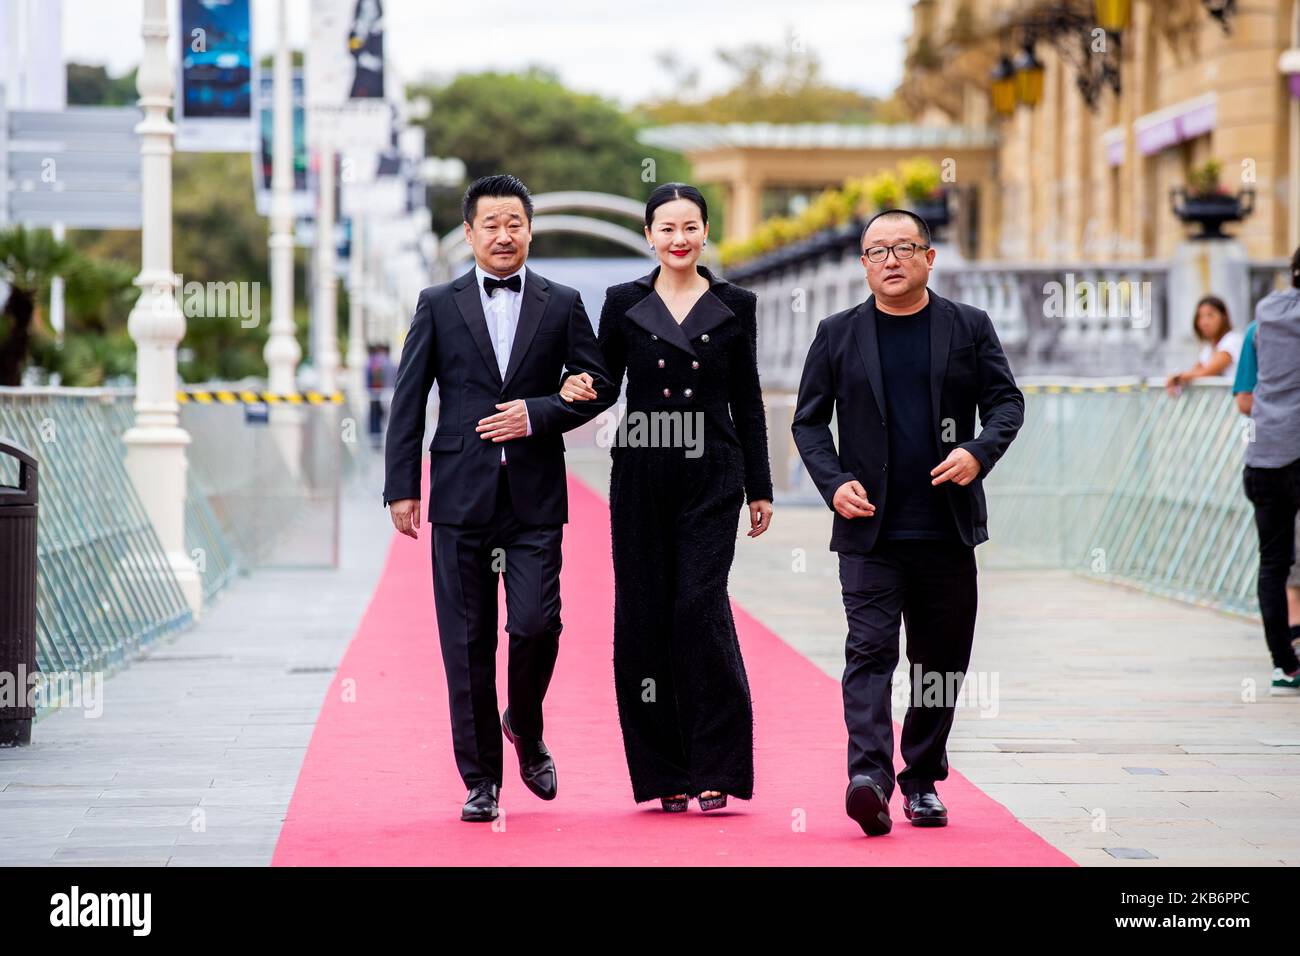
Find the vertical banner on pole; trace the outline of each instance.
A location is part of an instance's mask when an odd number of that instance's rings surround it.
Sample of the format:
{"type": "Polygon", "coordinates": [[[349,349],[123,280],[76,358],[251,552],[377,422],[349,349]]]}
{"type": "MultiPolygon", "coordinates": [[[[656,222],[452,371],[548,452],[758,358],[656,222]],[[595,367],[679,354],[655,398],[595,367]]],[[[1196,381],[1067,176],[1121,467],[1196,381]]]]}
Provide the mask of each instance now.
{"type": "MultiPolygon", "coordinates": [[[[268,72],[259,76],[257,101],[260,136],[260,152],[254,153],[253,159],[256,209],[259,215],[270,217],[272,206],[273,140],[273,117],[274,79],[268,72]]],[[[315,208],[308,175],[309,158],[307,149],[302,70],[294,69],[292,77],[292,153],[293,181],[291,197],[295,217],[310,216],[315,208]]]]}
{"type": "Polygon", "coordinates": [[[315,150],[328,143],[333,149],[363,147],[382,150],[389,140],[391,107],[384,97],[383,25],[381,0],[311,0],[311,33],[306,55],[306,72],[309,146],[315,150]]]}
{"type": "Polygon", "coordinates": [[[176,149],[187,151],[218,152],[255,152],[258,147],[258,132],[254,117],[253,100],[257,70],[252,51],[250,0],[180,0],[180,53],[178,87],[180,93],[176,102],[176,149]]]}

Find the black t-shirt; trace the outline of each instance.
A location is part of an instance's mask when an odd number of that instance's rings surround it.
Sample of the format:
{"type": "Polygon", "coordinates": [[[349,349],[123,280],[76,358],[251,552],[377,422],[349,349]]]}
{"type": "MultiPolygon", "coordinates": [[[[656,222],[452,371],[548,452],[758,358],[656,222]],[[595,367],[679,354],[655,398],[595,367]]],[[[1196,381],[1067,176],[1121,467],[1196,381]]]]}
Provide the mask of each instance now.
{"type": "Polygon", "coordinates": [[[930,389],[930,303],[911,315],[892,315],[876,309],[878,343],[884,388],[889,449],[885,503],[880,513],[882,539],[926,539],[943,540],[957,537],[955,522],[947,498],[946,485],[933,486],[930,471],[942,461],[934,433],[934,417],[930,389]]]}

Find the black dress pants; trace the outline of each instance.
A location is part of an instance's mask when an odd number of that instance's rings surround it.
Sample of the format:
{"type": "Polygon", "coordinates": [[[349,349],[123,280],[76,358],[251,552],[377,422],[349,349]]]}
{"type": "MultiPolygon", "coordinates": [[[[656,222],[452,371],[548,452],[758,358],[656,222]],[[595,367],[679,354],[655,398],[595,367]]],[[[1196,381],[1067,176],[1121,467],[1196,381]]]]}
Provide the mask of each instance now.
{"type": "Polygon", "coordinates": [[[671,795],[716,790],[740,799],[752,799],[754,782],[752,698],[727,590],[744,497],[742,451],[721,437],[706,433],[701,457],[687,458],[679,448],[614,447],[610,490],[612,550],[615,577],[614,672],[617,705],[634,800],[640,802],[671,795]]]}
{"type": "Polygon", "coordinates": [[[934,782],[947,778],[946,742],[953,723],[956,700],[947,693],[932,695],[914,685],[917,668],[931,687],[959,688],[969,664],[977,606],[975,550],[959,541],[882,540],[867,554],[840,552],[840,576],[848,626],[845,669],[842,684],[848,740],[848,775],[870,775],[890,797],[895,787],[891,703],[892,677],[898,663],[900,620],[906,624],[906,650],[913,691],[903,724],[900,747],[907,767],[898,777],[897,786],[906,794],[934,791],[934,782]]]}
{"type": "Polygon", "coordinates": [[[561,628],[560,584],[562,525],[526,525],[518,520],[511,505],[507,464],[500,469],[494,517],[483,526],[432,524],[434,595],[440,642],[448,686],[455,759],[467,789],[479,782],[502,783],[503,742],[496,690],[496,654],[498,638],[498,574],[504,571],[509,642],[507,686],[511,730],[524,737],[543,736],[542,702],[554,670],[561,628]]]}
{"type": "Polygon", "coordinates": [[[1300,459],[1280,468],[1244,467],[1243,480],[1245,494],[1253,505],[1259,540],[1259,565],[1257,593],[1267,643],[1274,666],[1292,673],[1300,664],[1291,643],[1286,594],[1286,582],[1295,557],[1295,522],[1300,503],[1300,459]]]}

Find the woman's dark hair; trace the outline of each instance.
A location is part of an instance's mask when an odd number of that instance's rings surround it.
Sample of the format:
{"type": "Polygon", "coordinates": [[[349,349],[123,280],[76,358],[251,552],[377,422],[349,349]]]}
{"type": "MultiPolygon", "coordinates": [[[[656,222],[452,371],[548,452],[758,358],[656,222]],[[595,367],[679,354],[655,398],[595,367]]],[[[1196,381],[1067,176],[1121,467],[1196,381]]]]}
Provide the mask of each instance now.
{"type": "Polygon", "coordinates": [[[1300,247],[1297,247],[1293,255],[1291,262],[1292,285],[1296,288],[1300,288],[1300,247]]]}
{"type": "Polygon", "coordinates": [[[706,226],[708,222],[707,207],[705,199],[698,189],[685,183],[667,183],[659,186],[650,194],[645,207],[645,223],[647,227],[652,226],[655,211],[659,206],[677,199],[686,199],[696,204],[700,211],[702,221],[706,226]]]}
{"type": "Polygon", "coordinates": [[[486,197],[498,198],[512,196],[519,198],[522,203],[529,223],[533,221],[533,203],[529,191],[523,182],[513,175],[500,174],[482,177],[472,182],[463,197],[463,217],[465,222],[473,224],[479,198],[486,197]]]}
{"type": "Polygon", "coordinates": [[[1216,342],[1232,328],[1227,305],[1221,298],[1213,295],[1207,295],[1199,300],[1193,314],[1193,331],[1197,338],[1205,341],[1216,342]],[[1203,306],[1209,306],[1218,312],[1222,318],[1217,334],[1208,339],[1201,333],[1197,320],[1200,311],[1203,306]]]}

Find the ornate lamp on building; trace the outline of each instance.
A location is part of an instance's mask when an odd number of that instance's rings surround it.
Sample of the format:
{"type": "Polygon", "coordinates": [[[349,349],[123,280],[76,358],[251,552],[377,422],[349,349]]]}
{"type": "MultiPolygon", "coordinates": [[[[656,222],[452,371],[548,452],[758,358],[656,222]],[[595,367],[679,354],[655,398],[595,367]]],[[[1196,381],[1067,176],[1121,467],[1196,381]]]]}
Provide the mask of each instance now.
{"type": "Polygon", "coordinates": [[[999,116],[1005,117],[1014,114],[1017,103],[1016,72],[1010,59],[1003,54],[992,72],[991,97],[993,108],[999,116]]]}
{"type": "Polygon", "coordinates": [[[1131,16],[1131,0],[1096,0],[1095,11],[1097,25],[1108,33],[1118,35],[1128,28],[1131,16]]]}
{"type": "Polygon", "coordinates": [[[1044,87],[1044,66],[1035,56],[1032,43],[1027,43],[1014,63],[1016,96],[1020,102],[1032,108],[1041,101],[1044,87]]]}

